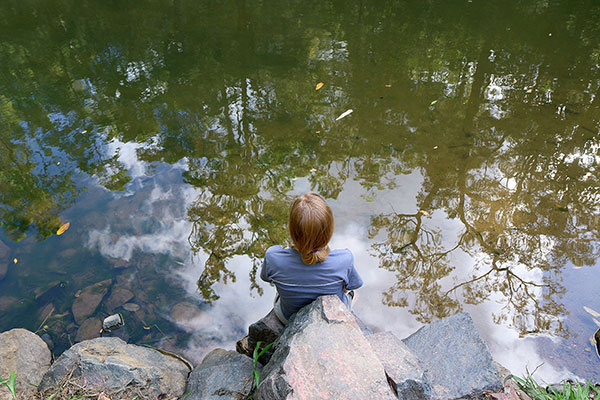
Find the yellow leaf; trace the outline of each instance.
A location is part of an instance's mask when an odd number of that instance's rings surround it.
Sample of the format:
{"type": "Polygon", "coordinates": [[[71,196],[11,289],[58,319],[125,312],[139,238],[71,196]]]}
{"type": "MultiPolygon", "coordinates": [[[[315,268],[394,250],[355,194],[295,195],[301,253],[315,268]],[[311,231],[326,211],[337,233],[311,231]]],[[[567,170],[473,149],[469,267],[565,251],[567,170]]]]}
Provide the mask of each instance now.
{"type": "Polygon", "coordinates": [[[424,210],[419,210],[419,213],[424,216],[429,216],[430,214],[430,213],[424,210]]]}
{"type": "Polygon", "coordinates": [[[14,264],[17,264],[18,261],[17,258],[14,258],[13,260],[14,264]]]}
{"type": "Polygon", "coordinates": [[[530,88],[526,90],[526,93],[532,93],[533,89],[531,88],[530,88]]]}
{"type": "Polygon", "coordinates": [[[583,306],[584,310],[594,317],[596,318],[600,318],[600,313],[597,312],[590,308],[586,306],[583,306]]]}
{"type": "Polygon", "coordinates": [[[315,168],[311,168],[310,171],[312,173],[313,173],[317,171],[315,168]]]}
{"type": "Polygon", "coordinates": [[[64,224],[57,230],[56,234],[58,235],[62,235],[65,231],[69,229],[70,225],[70,222],[68,222],[64,224]]]}
{"type": "Polygon", "coordinates": [[[151,328],[152,327],[144,326],[143,325],[143,329],[146,330],[150,330],[151,328]]]}
{"type": "Polygon", "coordinates": [[[176,261],[176,263],[180,265],[184,265],[184,263],[179,261],[176,261]]]}
{"type": "Polygon", "coordinates": [[[293,176],[292,181],[295,181],[299,178],[295,177],[294,177],[293,176]]]}
{"type": "Polygon", "coordinates": [[[317,90],[321,89],[324,85],[324,83],[322,82],[320,82],[316,85],[315,90],[319,91],[317,90]]]}

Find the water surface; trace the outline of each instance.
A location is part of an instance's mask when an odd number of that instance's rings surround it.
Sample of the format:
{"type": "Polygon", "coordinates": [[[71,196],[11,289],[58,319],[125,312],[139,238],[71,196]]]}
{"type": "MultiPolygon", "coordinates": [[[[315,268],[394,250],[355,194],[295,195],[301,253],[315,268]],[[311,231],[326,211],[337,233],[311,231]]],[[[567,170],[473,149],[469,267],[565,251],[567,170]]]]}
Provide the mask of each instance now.
{"type": "Polygon", "coordinates": [[[584,379],[597,379],[600,362],[589,339],[600,322],[593,312],[600,310],[594,283],[600,278],[598,270],[600,83],[600,6],[592,1],[428,2],[284,2],[277,5],[231,1],[217,4],[177,0],[130,4],[28,3],[9,1],[0,5],[0,58],[4,63],[0,76],[0,217],[8,274],[0,282],[0,331],[20,326],[49,335],[58,354],[75,341],[83,323],[72,318],[72,304],[88,286],[110,278],[110,290],[89,319],[97,321],[112,312],[122,311],[128,324],[119,334],[128,341],[176,349],[197,362],[213,346],[229,346],[244,333],[246,325],[269,311],[274,291],[256,278],[266,247],[287,242],[285,223],[290,202],[297,194],[313,189],[329,200],[337,220],[333,246],[351,248],[364,281],[356,311],[376,330],[391,330],[403,338],[426,323],[462,310],[470,312],[496,358],[518,375],[536,369],[541,379],[558,380],[570,372],[584,379]],[[108,300],[125,288],[139,309],[108,300]],[[62,236],[54,234],[65,221],[72,225],[62,236]],[[354,112],[339,120],[335,119],[350,108],[354,112]]]}

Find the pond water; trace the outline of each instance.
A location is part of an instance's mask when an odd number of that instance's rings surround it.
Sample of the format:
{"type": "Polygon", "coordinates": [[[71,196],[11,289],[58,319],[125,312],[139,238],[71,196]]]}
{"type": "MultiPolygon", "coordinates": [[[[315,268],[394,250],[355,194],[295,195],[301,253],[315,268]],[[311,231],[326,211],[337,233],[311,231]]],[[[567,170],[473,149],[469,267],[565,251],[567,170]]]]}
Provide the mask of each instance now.
{"type": "Polygon", "coordinates": [[[81,338],[96,336],[101,318],[121,311],[127,325],[115,334],[127,340],[177,351],[197,363],[207,351],[220,345],[231,349],[250,323],[270,311],[274,290],[256,278],[266,248],[287,242],[286,221],[289,204],[296,195],[312,189],[329,201],[337,221],[332,246],[351,248],[366,286],[359,291],[356,312],[375,330],[390,330],[403,338],[426,323],[462,310],[469,311],[496,359],[517,375],[534,370],[540,379],[553,382],[573,374],[583,379],[600,379],[600,361],[590,338],[600,323],[599,278],[600,164],[600,4],[593,1],[514,1],[300,2],[203,2],[180,0],[130,3],[20,2],[11,0],[0,3],[0,60],[0,221],[2,225],[0,252],[0,331],[23,326],[51,340],[56,355],[81,338]],[[67,221],[71,227],[60,236],[55,233],[67,221]]]}

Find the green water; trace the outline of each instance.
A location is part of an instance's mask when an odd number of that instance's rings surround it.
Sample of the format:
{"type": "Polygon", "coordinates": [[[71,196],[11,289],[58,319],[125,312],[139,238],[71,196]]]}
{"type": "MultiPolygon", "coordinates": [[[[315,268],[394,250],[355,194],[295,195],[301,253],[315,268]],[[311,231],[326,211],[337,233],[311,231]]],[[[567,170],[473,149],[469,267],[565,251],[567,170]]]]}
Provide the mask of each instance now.
{"type": "MultiPolygon", "coordinates": [[[[51,335],[58,353],[73,341],[80,324],[73,320],[70,309],[79,290],[105,279],[131,291],[142,310],[128,313],[127,338],[134,342],[167,342],[171,348],[184,347],[196,332],[180,327],[172,317],[173,305],[187,300],[209,315],[236,281],[248,276],[242,291],[266,305],[256,273],[267,247],[286,242],[287,208],[297,192],[316,190],[330,201],[340,228],[355,226],[374,271],[371,294],[376,308],[362,311],[386,316],[399,308],[408,325],[428,322],[465,308],[535,344],[541,359],[586,378],[598,379],[599,360],[588,339],[597,327],[593,316],[583,306],[600,312],[600,303],[593,282],[598,280],[600,104],[600,5],[593,1],[306,2],[174,1],[135,2],[5,1],[0,6],[0,212],[8,273],[0,283],[0,332],[19,325],[51,335]],[[45,329],[39,315],[50,303],[55,310],[45,329]],[[72,227],[60,237],[53,233],[67,220],[72,227]],[[480,307],[489,303],[500,304],[493,314],[480,307]],[[339,120],[335,119],[348,109],[354,112],[339,120]],[[188,287],[197,279],[198,291],[188,287]]],[[[208,343],[229,342],[242,334],[248,317],[230,314],[226,338],[202,331],[208,343]]],[[[99,319],[111,312],[103,301],[94,315],[99,319]]]]}

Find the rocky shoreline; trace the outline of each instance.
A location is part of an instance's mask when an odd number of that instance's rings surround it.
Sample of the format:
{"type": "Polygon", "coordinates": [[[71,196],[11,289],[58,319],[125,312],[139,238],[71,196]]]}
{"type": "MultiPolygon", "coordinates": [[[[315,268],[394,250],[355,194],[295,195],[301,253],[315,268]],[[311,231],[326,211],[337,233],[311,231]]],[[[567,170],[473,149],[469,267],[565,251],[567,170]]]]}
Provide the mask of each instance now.
{"type": "MultiPolygon", "coordinates": [[[[25,329],[14,329],[0,334],[0,376],[6,379],[11,372],[16,372],[17,399],[46,399],[55,393],[53,399],[61,399],[58,389],[70,384],[94,393],[99,400],[132,398],[142,399],[235,400],[252,398],[259,400],[294,399],[465,399],[527,399],[514,382],[507,371],[495,363],[468,314],[460,313],[425,326],[401,341],[391,332],[373,333],[334,296],[324,296],[298,312],[287,327],[282,326],[272,313],[250,326],[247,336],[238,341],[236,350],[214,349],[194,368],[179,356],[160,350],[126,343],[117,337],[105,337],[82,341],[72,346],[52,363],[50,349],[40,337],[25,329]],[[259,341],[262,348],[269,343],[274,343],[270,349],[259,357],[254,350],[259,341]]],[[[0,388],[0,400],[9,400],[13,397],[5,386],[0,388]]]]}

